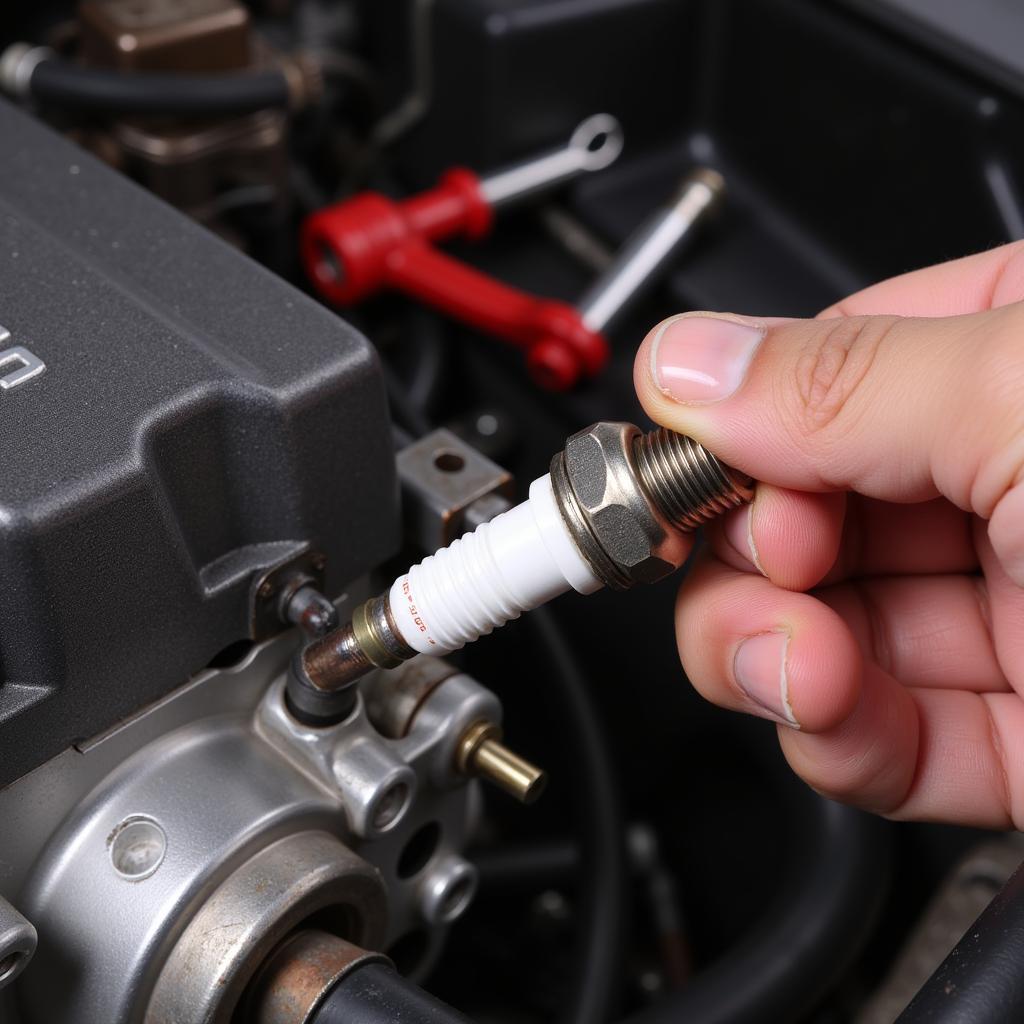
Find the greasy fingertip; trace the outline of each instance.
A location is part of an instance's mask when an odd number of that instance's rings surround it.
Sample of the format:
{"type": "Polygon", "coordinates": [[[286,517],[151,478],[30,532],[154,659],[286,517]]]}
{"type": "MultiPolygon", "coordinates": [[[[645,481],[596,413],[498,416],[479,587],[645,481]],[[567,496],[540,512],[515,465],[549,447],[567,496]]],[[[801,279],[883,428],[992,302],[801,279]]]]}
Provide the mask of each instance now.
{"type": "Polygon", "coordinates": [[[863,669],[856,705],[835,727],[817,733],[784,731],[780,735],[780,745],[789,764],[800,777],[822,795],[882,814],[891,814],[903,804],[913,783],[919,752],[919,724],[915,702],[907,689],[868,662],[863,669]]]}
{"type": "Polygon", "coordinates": [[[681,659],[692,683],[706,698],[723,707],[746,711],[785,725],[814,733],[836,727],[857,703],[862,659],[858,645],[839,616],[811,595],[786,591],[760,576],[736,570],[705,554],[682,588],[677,606],[677,629],[681,659]]]}
{"type": "Polygon", "coordinates": [[[755,500],[749,504],[731,511],[720,519],[720,530],[713,531],[712,544],[716,551],[725,558],[729,564],[744,571],[755,571],[766,577],[769,575],[764,569],[757,547],[753,529],[753,522],[757,500],[755,492],[755,500]]]}
{"type": "Polygon", "coordinates": [[[811,734],[829,731],[839,726],[853,713],[859,699],[863,666],[859,646],[844,622],[829,609],[814,600],[813,614],[806,614],[794,630],[787,652],[786,671],[788,682],[789,709],[804,731],[811,734]]]}

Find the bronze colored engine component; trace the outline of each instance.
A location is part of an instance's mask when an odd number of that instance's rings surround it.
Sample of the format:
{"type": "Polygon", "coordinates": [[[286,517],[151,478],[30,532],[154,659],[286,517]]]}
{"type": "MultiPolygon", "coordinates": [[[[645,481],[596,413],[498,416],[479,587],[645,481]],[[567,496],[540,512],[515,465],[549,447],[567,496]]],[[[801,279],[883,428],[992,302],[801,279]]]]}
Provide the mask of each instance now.
{"type": "MultiPolygon", "coordinates": [[[[237,206],[257,206],[273,220],[284,223],[288,208],[287,113],[268,109],[245,116],[213,119],[117,118],[104,129],[89,133],[85,141],[101,158],[138,179],[145,187],[235,243],[239,243],[224,214],[237,206]]],[[[277,63],[287,77],[296,108],[317,95],[320,84],[317,71],[305,59],[272,55],[253,34],[248,10],[236,0],[84,0],[79,6],[80,56],[88,65],[130,73],[233,73],[277,63]]]]}
{"type": "Polygon", "coordinates": [[[547,777],[544,771],[517,755],[501,743],[501,728],[492,722],[480,721],[469,727],[460,739],[456,754],[456,767],[461,774],[481,777],[493,783],[522,803],[527,804],[533,803],[542,793],[546,785],[547,777]]]}
{"type": "Polygon", "coordinates": [[[315,930],[303,930],[289,937],[272,955],[258,978],[249,1004],[254,1024],[306,1024],[332,987],[351,970],[370,962],[390,963],[382,954],[369,952],[332,934],[315,930]]]}
{"type": "Polygon", "coordinates": [[[85,0],[79,5],[78,14],[81,30],[81,53],[87,64],[127,71],[209,72],[239,70],[250,66],[253,58],[248,10],[235,0],[85,0]]]}

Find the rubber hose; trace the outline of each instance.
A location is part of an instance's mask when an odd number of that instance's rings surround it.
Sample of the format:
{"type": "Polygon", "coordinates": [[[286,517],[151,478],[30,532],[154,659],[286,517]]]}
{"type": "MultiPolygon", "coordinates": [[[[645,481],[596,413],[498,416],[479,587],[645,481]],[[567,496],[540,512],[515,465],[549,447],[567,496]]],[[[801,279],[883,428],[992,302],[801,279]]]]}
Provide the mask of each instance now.
{"type": "Polygon", "coordinates": [[[897,1020],[897,1024],[999,1024],[1024,1019],[1024,866],[1021,865],[925,984],[897,1020]]]}
{"type": "Polygon", "coordinates": [[[247,114],[268,108],[288,107],[290,96],[284,72],[275,69],[215,74],[185,74],[146,72],[133,73],[85,67],[57,58],[49,58],[37,64],[29,80],[29,92],[38,101],[65,109],[108,114],[161,115],[209,117],[247,114]]]}
{"type": "Polygon", "coordinates": [[[367,963],[352,970],[338,982],[313,1014],[309,1024],[442,1024],[471,1024],[468,1018],[398,974],[390,965],[381,963],[367,963]]]}
{"type": "Polygon", "coordinates": [[[625,849],[626,828],[612,766],[612,758],[589,693],[589,689],[573,653],[550,609],[538,608],[525,617],[545,650],[549,693],[563,705],[558,711],[565,741],[572,744],[579,771],[574,790],[574,808],[579,815],[582,856],[579,911],[576,923],[576,972],[570,1001],[561,1018],[568,1024],[602,1024],[614,1012],[624,972],[624,942],[627,917],[627,863],[625,849]]]}
{"type": "Polygon", "coordinates": [[[863,948],[883,903],[889,882],[890,862],[888,822],[821,798],[806,788],[794,820],[814,823],[814,835],[793,844],[796,850],[788,877],[758,925],[730,953],[695,976],[683,989],[629,1019],[628,1024],[772,1024],[800,1021],[831,990],[863,948]]]}

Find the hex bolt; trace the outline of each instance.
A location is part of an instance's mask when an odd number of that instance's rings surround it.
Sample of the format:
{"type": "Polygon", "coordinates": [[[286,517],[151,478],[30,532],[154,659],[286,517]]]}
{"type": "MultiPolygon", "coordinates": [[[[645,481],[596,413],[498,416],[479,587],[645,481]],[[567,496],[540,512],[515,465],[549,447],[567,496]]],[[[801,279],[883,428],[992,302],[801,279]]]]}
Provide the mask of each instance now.
{"type": "Polygon", "coordinates": [[[690,547],[683,536],[714,517],[753,499],[753,480],[727,466],[696,441],[662,428],[645,435],[633,424],[600,422],[570,437],[565,448],[552,459],[550,473],[532,482],[528,499],[436,552],[397,578],[388,591],[357,608],[350,623],[328,634],[301,653],[295,663],[304,683],[321,694],[340,691],[374,668],[393,668],[419,653],[444,656],[571,588],[586,595],[606,586],[620,590],[659,580],[682,564],[690,547]]]}
{"type": "Polygon", "coordinates": [[[304,583],[297,588],[283,596],[281,614],[283,620],[297,626],[311,639],[322,636],[338,626],[337,610],[329,599],[310,583],[304,583]]]}
{"type": "Polygon", "coordinates": [[[517,755],[501,743],[501,730],[494,722],[480,721],[470,726],[460,738],[456,752],[456,767],[460,774],[481,777],[493,783],[522,803],[529,804],[539,798],[546,785],[547,777],[544,771],[517,755]]]}

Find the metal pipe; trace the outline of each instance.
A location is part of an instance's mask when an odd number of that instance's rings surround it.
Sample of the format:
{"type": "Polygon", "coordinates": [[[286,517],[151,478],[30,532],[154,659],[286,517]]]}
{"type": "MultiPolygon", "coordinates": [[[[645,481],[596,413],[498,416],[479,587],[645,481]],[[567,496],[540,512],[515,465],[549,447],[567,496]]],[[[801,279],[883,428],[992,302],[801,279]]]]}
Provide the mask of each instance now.
{"type": "Polygon", "coordinates": [[[724,178],[716,171],[703,167],[688,177],[669,206],[659,211],[629,238],[608,269],[597,279],[577,305],[585,326],[595,332],[607,333],[627,308],[653,286],[660,277],[671,268],[673,260],[693,237],[697,228],[719,204],[725,189],[724,178]]]}
{"type": "Polygon", "coordinates": [[[544,771],[519,756],[500,742],[501,734],[500,728],[493,722],[480,721],[470,727],[460,739],[456,755],[457,767],[462,774],[480,776],[493,783],[524,804],[529,804],[537,800],[545,788],[547,779],[544,771]]]}

